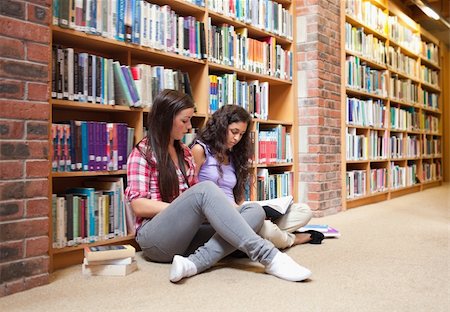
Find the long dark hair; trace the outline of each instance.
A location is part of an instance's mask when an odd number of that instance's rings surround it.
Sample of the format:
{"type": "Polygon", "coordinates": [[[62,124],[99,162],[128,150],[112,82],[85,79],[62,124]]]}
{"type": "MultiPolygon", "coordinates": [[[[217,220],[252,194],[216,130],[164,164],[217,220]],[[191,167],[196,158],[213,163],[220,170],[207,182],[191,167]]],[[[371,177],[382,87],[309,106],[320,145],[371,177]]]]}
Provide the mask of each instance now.
{"type": "MultiPolygon", "coordinates": [[[[206,126],[199,130],[196,138],[207,145],[211,153],[217,160],[219,164],[223,164],[227,155],[234,165],[237,179],[237,183],[233,190],[235,201],[238,203],[244,199],[244,194],[245,188],[249,175],[249,159],[252,155],[253,151],[250,139],[249,129],[251,120],[250,114],[243,108],[237,105],[225,105],[215,112],[208,120],[206,126]],[[244,134],[239,142],[229,151],[226,145],[227,135],[229,125],[237,122],[243,122],[247,124],[247,130],[244,134]]],[[[222,176],[222,170],[219,165],[218,171],[222,176]]]]}
{"type": "MultiPolygon", "coordinates": [[[[145,154],[146,161],[151,163],[152,151],[157,161],[156,166],[158,170],[158,183],[162,201],[167,202],[173,201],[179,194],[179,182],[175,165],[171,159],[168,151],[170,140],[170,136],[175,116],[181,111],[190,108],[194,108],[194,104],[190,96],[178,91],[166,89],[160,92],[154,99],[147,121],[147,148],[145,154]]],[[[174,144],[179,160],[184,160],[183,150],[179,140],[175,140],[174,144]]]]}

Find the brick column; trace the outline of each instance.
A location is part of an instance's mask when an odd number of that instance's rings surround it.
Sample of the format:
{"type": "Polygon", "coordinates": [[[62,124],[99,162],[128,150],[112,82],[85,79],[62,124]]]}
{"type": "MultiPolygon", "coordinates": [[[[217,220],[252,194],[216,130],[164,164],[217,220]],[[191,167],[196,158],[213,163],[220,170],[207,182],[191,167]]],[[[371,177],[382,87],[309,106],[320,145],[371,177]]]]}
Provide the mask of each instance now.
{"type": "Polygon", "coordinates": [[[297,91],[298,118],[299,174],[298,197],[300,201],[308,203],[316,216],[322,216],[337,213],[342,209],[341,190],[341,109],[340,88],[341,84],[340,43],[340,0],[299,0],[295,2],[296,29],[296,50],[297,78],[298,82],[297,91]]]}
{"type": "Polygon", "coordinates": [[[49,205],[49,181],[48,142],[50,110],[49,99],[49,64],[51,55],[50,42],[51,0],[24,1],[20,0],[0,0],[0,179],[0,297],[49,283],[49,255],[48,221],[49,205]]]}

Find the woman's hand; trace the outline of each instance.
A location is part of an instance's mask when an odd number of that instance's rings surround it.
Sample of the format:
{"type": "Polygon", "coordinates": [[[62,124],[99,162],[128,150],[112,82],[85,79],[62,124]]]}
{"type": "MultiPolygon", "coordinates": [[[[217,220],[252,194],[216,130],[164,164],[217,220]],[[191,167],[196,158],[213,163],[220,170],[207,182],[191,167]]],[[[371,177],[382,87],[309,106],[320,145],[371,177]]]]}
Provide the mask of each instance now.
{"type": "Polygon", "coordinates": [[[170,204],[165,202],[153,200],[145,198],[138,198],[131,201],[130,205],[132,208],[134,213],[137,217],[146,218],[151,218],[153,217],[166,208],[170,204]]]}

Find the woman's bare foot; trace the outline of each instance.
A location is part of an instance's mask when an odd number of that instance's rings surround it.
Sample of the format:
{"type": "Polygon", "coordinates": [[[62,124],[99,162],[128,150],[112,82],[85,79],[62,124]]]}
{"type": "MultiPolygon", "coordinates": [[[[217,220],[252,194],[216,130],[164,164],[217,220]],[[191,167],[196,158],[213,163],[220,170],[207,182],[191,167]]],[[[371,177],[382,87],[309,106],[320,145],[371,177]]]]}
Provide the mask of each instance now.
{"type": "Polygon", "coordinates": [[[294,241],[293,246],[301,244],[303,244],[307,243],[311,241],[311,234],[309,233],[295,233],[295,237],[294,241]]]}

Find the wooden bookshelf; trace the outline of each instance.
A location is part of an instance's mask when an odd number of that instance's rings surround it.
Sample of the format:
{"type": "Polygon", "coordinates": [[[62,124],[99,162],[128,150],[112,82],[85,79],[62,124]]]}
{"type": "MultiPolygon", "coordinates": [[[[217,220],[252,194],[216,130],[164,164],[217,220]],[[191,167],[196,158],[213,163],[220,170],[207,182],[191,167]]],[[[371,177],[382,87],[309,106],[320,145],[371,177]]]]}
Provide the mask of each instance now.
{"type": "MultiPolygon", "coordinates": [[[[52,44],[77,51],[112,59],[124,65],[130,66],[142,63],[152,65],[162,65],[167,68],[178,69],[189,74],[193,97],[196,104],[196,112],[192,121],[194,127],[201,128],[210,114],[210,84],[209,75],[235,74],[237,79],[246,82],[256,80],[269,84],[269,101],[267,119],[254,118],[250,131],[254,131],[283,126],[290,135],[293,161],[264,163],[256,163],[250,167],[254,176],[259,169],[267,169],[269,173],[292,172],[292,185],[295,185],[296,149],[295,113],[294,102],[295,70],[292,70],[292,80],[214,62],[210,57],[206,59],[196,58],[146,46],[116,40],[54,24],[51,28],[52,34],[52,44]]],[[[58,123],[72,120],[114,122],[126,123],[130,127],[134,128],[134,144],[142,139],[149,107],[139,108],[117,105],[107,105],[53,98],[50,101],[52,109],[51,123],[58,123]]],[[[209,26],[226,24],[238,28],[246,28],[249,38],[259,40],[270,37],[274,37],[276,42],[284,51],[291,51],[293,60],[295,47],[292,41],[296,25],[292,25],[292,36],[285,36],[267,31],[253,24],[214,10],[206,3],[207,7],[197,6],[190,1],[176,0],[145,0],[146,2],[161,6],[168,5],[178,16],[194,16],[197,21],[204,23],[207,47],[209,26]]],[[[82,262],[84,246],[94,245],[135,243],[133,234],[110,239],[97,241],[89,244],[82,243],[70,247],[54,248],[52,242],[53,232],[52,221],[50,221],[49,229],[50,247],[49,251],[51,271],[82,262]]],[[[88,179],[104,176],[121,177],[126,178],[126,170],[114,171],[85,171],[51,172],[49,198],[54,194],[63,194],[67,188],[80,186],[88,179]]],[[[292,0],[278,0],[292,16],[294,9],[292,0]]],[[[250,186],[251,199],[256,199],[257,195],[256,183],[250,186]]],[[[49,138],[49,148],[53,149],[52,138],[49,138]]],[[[54,217],[50,206],[50,220],[54,217]]],[[[256,135],[255,148],[259,143],[256,135]]],[[[293,24],[296,18],[292,18],[293,24]]],[[[297,193],[292,191],[293,196],[297,193]]]]}
{"type": "Polygon", "coordinates": [[[442,123],[441,66],[440,45],[439,41],[413,21],[390,0],[362,0],[360,1],[347,1],[341,6],[343,10],[342,41],[343,46],[342,61],[346,66],[342,71],[344,80],[342,106],[342,115],[343,169],[343,201],[347,209],[408,194],[441,184],[443,173],[443,127],[442,123]],[[371,85],[384,84],[380,90],[371,90],[361,83],[361,77],[355,75],[359,71],[367,71],[379,80],[370,80],[371,85]],[[364,46],[358,38],[359,37],[372,44],[364,46]],[[378,112],[369,117],[366,112],[378,112]],[[383,115],[382,124],[378,122],[383,115]]]}

